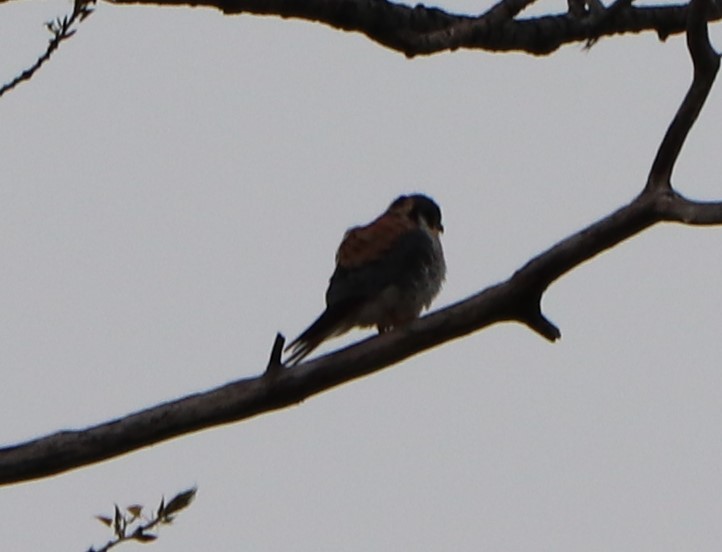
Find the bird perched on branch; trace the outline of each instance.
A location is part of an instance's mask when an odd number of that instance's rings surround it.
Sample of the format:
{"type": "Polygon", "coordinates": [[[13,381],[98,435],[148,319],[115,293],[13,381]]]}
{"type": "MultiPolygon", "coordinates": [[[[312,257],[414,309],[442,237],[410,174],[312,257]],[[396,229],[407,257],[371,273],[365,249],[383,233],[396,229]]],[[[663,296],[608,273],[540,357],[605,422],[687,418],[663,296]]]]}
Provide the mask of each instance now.
{"type": "Polygon", "coordinates": [[[382,215],[368,225],[352,228],[346,232],[336,254],[336,268],[330,279],[326,295],[327,309],[303,333],[285,349],[291,352],[286,363],[292,365],[303,359],[326,339],[343,334],[352,328],[376,326],[380,333],[405,325],[417,318],[422,310],[428,307],[439,291],[445,276],[446,268],[439,236],[443,231],[440,208],[430,197],[419,194],[398,197],[382,215]]]}

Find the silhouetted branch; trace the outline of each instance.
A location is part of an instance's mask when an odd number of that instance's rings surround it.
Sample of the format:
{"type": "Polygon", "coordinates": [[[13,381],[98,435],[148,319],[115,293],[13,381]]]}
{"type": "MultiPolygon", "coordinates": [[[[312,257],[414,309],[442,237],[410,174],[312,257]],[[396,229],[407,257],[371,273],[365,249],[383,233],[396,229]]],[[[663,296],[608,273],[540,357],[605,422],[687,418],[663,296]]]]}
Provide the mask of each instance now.
{"type": "MultiPolygon", "coordinates": [[[[227,15],[240,14],[270,15],[322,23],[338,29],[363,33],[372,40],[411,57],[459,49],[479,49],[489,51],[522,51],[537,55],[548,55],[564,44],[584,41],[588,48],[604,36],[654,31],[663,40],[670,35],[683,32],[686,28],[688,5],[634,7],[631,0],[616,0],[607,8],[598,0],[569,0],[569,12],[530,18],[517,18],[518,14],[537,0],[502,0],[480,15],[457,14],[419,4],[413,7],[384,0],[229,0],[107,0],[115,4],[140,4],[160,6],[184,6],[217,8],[227,15]]],[[[73,25],[93,12],[90,6],[96,0],[76,0],[72,14],[47,24],[53,35],[44,54],[30,67],[0,88],[0,96],[32,77],[57,49],[61,42],[74,35],[73,25]]],[[[702,14],[704,21],[716,21],[722,18],[722,3],[710,3],[702,14]]]]}
{"type": "Polygon", "coordinates": [[[95,0],[76,0],[74,4],[74,8],[71,14],[46,23],[46,27],[53,35],[44,54],[39,57],[33,65],[26,69],[12,80],[1,87],[0,88],[0,97],[24,81],[29,80],[44,63],[48,61],[55,50],[59,47],[60,43],[69,38],[77,31],[72,26],[77,22],[82,21],[91,14],[93,10],[90,6],[95,4],[95,0]]]}
{"type": "Polygon", "coordinates": [[[650,172],[646,190],[653,188],[672,190],[671,177],[672,171],[684,143],[705,102],[714,82],[719,66],[719,57],[710,44],[705,14],[710,3],[706,0],[691,0],[687,25],[687,42],[694,68],[693,81],[688,92],[669,127],[659,148],[650,172]]]}
{"type": "MultiPolygon", "coordinates": [[[[508,51],[517,50],[539,55],[549,54],[565,44],[583,41],[593,41],[605,36],[653,31],[662,39],[685,31],[688,6],[684,4],[635,7],[627,0],[618,0],[600,14],[585,9],[531,18],[514,18],[536,0],[503,0],[481,15],[456,14],[419,4],[413,7],[382,0],[111,0],[115,4],[137,4],[161,6],[186,6],[215,8],[228,15],[237,14],[267,15],[301,19],[325,24],[337,29],[362,33],[372,40],[411,57],[458,49],[479,49],[489,51],[508,51]]],[[[722,17],[722,5],[710,4],[706,12],[707,21],[716,21],[722,17]]]]}

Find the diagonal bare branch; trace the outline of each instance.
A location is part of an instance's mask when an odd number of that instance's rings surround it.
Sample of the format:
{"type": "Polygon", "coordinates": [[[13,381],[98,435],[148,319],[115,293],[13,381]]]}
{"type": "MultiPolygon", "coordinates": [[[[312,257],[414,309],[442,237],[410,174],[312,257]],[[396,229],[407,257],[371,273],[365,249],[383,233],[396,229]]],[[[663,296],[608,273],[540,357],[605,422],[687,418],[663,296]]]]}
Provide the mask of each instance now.
{"type": "Polygon", "coordinates": [[[92,5],[95,4],[95,0],[75,0],[73,10],[71,14],[47,23],[46,26],[53,35],[49,42],[45,52],[35,61],[35,63],[23,71],[10,81],[0,87],[0,97],[14,88],[23,82],[31,79],[34,75],[50,58],[53,53],[57,50],[61,43],[74,35],[76,31],[75,24],[80,22],[92,14],[93,10],[92,5]]]}
{"type": "MultiPolygon", "coordinates": [[[[503,321],[519,321],[552,340],[559,336],[558,330],[541,315],[539,308],[541,293],[552,280],[573,267],[660,220],[678,220],[675,210],[665,204],[674,201],[676,196],[663,196],[661,201],[646,194],[610,216],[563,241],[527,264],[508,280],[467,299],[423,318],[407,328],[373,337],[347,348],[292,368],[270,369],[274,355],[264,375],[234,382],[210,391],[160,405],[116,420],[79,431],[65,431],[0,450],[0,485],[51,475],[110,458],[172,438],[206,428],[237,421],[296,404],[313,395],[383,369],[430,348],[503,321]]],[[[722,224],[722,204],[717,204],[714,213],[709,209],[704,212],[707,224],[722,224]]],[[[679,208],[694,210],[693,206],[680,203],[679,208]]],[[[278,350],[280,340],[276,338],[273,351],[278,350]]]]}
{"type": "MultiPolygon", "coordinates": [[[[559,336],[559,331],[541,315],[539,305],[542,292],[555,278],[583,262],[661,220],[681,220],[681,212],[697,213],[696,207],[682,199],[670,194],[653,197],[649,194],[641,196],[615,213],[561,242],[528,263],[508,280],[417,321],[407,328],[373,337],[339,351],[291,368],[275,367],[274,354],[264,375],[230,383],[216,389],[159,405],[125,417],[82,430],[61,432],[0,450],[0,484],[14,483],[55,474],[100,461],[199,430],[241,420],[296,404],[311,396],[383,369],[433,347],[480,330],[498,322],[515,321],[523,323],[552,341],[559,336]]],[[[722,224],[722,204],[710,205],[700,214],[706,224],[722,224]]],[[[273,351],[278,351],[280,341],[276,338],[273,351]]]]}

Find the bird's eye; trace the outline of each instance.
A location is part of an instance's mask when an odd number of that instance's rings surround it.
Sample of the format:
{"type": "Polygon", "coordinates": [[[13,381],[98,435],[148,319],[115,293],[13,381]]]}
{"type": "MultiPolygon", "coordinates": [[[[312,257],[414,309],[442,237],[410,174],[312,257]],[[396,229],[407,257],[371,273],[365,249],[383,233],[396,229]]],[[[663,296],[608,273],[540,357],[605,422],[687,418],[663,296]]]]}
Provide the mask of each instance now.
{"type": "Polygon", "coordinates": [[[414,196],[414,202],[409,215],[415,222],[419,223],[422,218],[427,226],[432,229],[443,231],[443,228],[441,222],[441,211],[434,201],[424,196],[418,195],[420,196],[414,196]]]}

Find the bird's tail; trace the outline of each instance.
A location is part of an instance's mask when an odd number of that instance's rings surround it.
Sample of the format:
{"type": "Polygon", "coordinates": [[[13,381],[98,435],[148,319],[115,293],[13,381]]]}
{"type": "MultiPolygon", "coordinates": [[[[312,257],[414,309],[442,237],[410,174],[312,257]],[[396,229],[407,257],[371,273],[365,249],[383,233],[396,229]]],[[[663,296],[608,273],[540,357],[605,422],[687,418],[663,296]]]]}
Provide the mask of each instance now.
{"type": "Polygon", "coordinates": [[[343,333],[349,329],[343,322],[346,314],[343,309],[337,309],[327,308],[305,331],[285,348],[285,351],[291,351],[285,363],[290,366],[295,365],[309,354],[324,341],[329,338],[343,333]]]}

